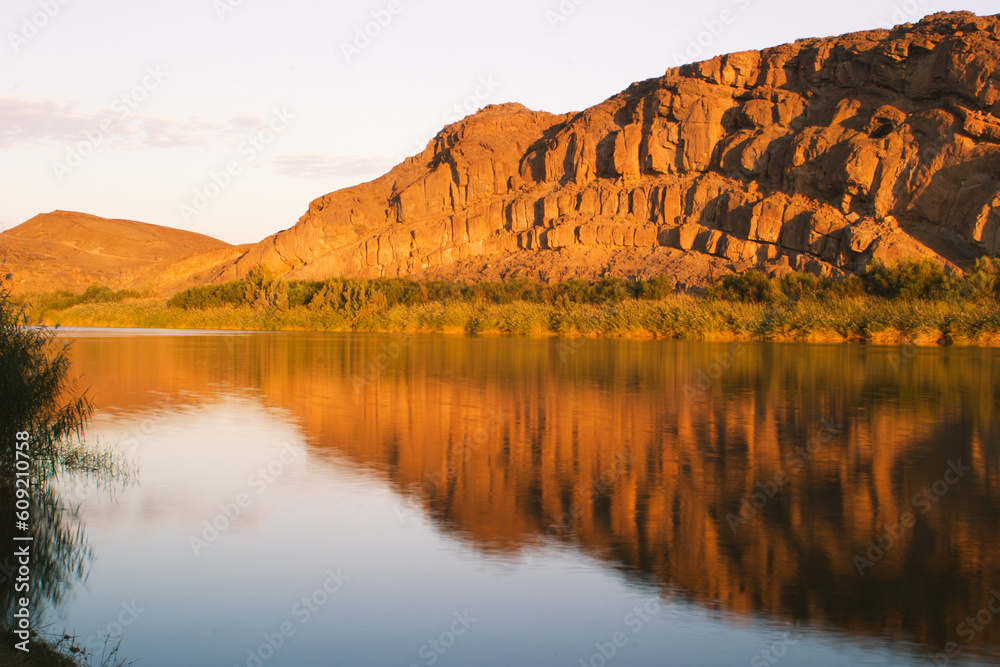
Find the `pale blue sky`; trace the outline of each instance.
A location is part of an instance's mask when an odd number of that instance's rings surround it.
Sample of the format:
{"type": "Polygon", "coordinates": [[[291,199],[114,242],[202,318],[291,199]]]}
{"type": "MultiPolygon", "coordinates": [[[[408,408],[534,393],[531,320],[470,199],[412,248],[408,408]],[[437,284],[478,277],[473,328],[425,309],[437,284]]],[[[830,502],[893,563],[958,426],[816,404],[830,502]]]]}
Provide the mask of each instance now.
{"type": "Polygon", "coordinates": [[[996,2],[929,0],[843,0],[835,2],[764,0],[713,0],[678,2],[643,0],[509,0],[495,3],[449,0],[367,0],[347,2],[303,0],[3,0],[0,9],[0,223],[7,229],[39,213],[62,208],[189,229],[234,243],[253,242],[294,224],[316,196],[379,176],[404,158],[419,152],[442,126],[487,104],[515,101],[534,109],[558,112],[582,110],[615,94],[633,82],[661,75],[668,67],[728,52],[772,46],[802,37],[825,36],[916,20],[932,12],[965,9],[983,15],[998,12],[996,2]],[[345,55],[345,44],[367,25],[375,35],[365,47],[345,55]]]}

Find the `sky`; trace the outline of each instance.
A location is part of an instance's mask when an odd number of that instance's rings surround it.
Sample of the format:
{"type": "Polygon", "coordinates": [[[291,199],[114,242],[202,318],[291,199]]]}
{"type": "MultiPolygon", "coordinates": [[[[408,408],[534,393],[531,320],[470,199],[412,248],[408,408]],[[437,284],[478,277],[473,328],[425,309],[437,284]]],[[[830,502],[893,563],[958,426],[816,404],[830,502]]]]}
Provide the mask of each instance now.
{"type": "Polygon", "coordinates": [[[253,243],[294,224],[317,196],[379,177],[407,157],[420,152],[441,128],[491,103],[518,102],[530,108],[557,113],[584,110],[641,80],[661,76],[668,68],[730,52],[764,48],[806,37],[821,37],[915,21],[932,12],[966,10],[982,15],[1000,12],[995,0],[842,0],[835,2],[768,0],[508,0],[501,2],[442,0],[170,0],[2,0],[0,14],[0,230],[10,228],[38,214],[63,209],[188,229],[232,243],[253,243]]]}

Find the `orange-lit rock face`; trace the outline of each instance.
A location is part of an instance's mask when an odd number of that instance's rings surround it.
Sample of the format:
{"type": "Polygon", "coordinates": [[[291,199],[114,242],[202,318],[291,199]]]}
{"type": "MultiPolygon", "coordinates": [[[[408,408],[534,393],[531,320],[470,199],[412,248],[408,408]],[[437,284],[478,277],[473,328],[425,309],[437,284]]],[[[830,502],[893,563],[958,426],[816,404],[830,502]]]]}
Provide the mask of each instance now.
{"type": "MultiPolygon", "coordinates": [[[[956,626],[983,607],[1000,583],[1000,421],[1000,371],[987,350],[922,351],[912,359],[896,350],[812,346],[495,340],[299,335],[270,336],[84,339],[74,343],[75,368],[95,387],[100,406],[125,412],[214,399],[214,392],[247,392],[302,425],[313,456],[351,462],[369,469],[422,506],[443,531],[480,549],[502,554],[553,541],[572,546],[701,603],[742,614],[774,614],[864,634],[895,630],[932,647],[956,640],[956,626]],[[909,512],[915,518],[870,565],[859,568],[856,556],[869,559],[869,540],[879,540],[909,512]]],[[[977,635],[976,643],[1000,645],[1000,627],[993,623],[977,635]]]]}
{"type": "Polygon", "coordinates": [[[531,111],[518,104],[492,106],[444,129],[425,150],[377,180],[318,198],[295,226],[264,241],[223,272],[222,279],[240,276],[261,261],[289,277],[319,278],[342,274],[364,277],[416,274],[436,278],[497,278],[516,270],[545,279],[614,274],[647,276],[667,272],[685,282],[702,283],[711,264],[835,273],[859,268],[871,261],[921,257],[962,264],[984,253],[1000,253],[1000,190],[995,177],[1000,165],[1000,83],[995,74],[1000,53],[1000,19],[960,12],[932,16],[917,24],[823,39],[808,39],[758,52],[737,53],[668,71],[661,78],[644,81],[579,114],[554,115],[531,111]]]}
{"type": "Polygon", "coordinates": [[[242,277],[260,263],[289,278],[320,279],[343,275],[361,278],[408,275],[429,279],[494,280],[520,274],[548,281],[607,275],[644,278],[670,274],[682,286],[699,285],[726,270],[808,271],[836,275],[879,261],[926,258],[964,268],[980,256],[1000,253],[1000,110],[1000,18],[957,12],[931,16],[914,25],[796,42],[760,51],[737,53],[669,70],[660,78],[643,81],[580,113],[548,114],[513,104],[494,105],[444,128],[425,149],[380,178],[317,198],[295,225],[252,245],[236,247],[175,230],[167,247],[162,233],[134,235],[136,223],[120,239],[118,220],[88,230],[61,224],[91,217],[60,212],[31,221],[55,229],[56,242],[42,244],[15,229],[0,236],[0,258],[6,258],[20,292],[67,286],[78,291],[95,279],[118,287],[154,287],[164,293],[242,277]]]}

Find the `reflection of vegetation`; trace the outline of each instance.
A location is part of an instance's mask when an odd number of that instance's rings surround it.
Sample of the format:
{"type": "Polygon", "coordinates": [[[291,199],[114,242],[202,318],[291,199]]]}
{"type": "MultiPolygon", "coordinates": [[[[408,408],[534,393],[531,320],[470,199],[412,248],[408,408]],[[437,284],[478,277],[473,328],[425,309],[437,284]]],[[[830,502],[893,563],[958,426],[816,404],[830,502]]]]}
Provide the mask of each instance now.
{"type": "MultiPolygon", "coordinates": [[[[4,636],[4,651],[14,644],[11,622],[20,597],[29,598],[33,628],[37,627],[43,605],[59,605],[71,584],[85,577],[92,554],[75,508],[68,507],[59,497],[52,483],[58,474],[82,472],[102,476],[114,475],[117,466],[111,454],[96,452],[82,445],[83,430],[93,409],[85,394],[75,395],[69,377],[70,363],[65,345],[56,344],[53,331],[30,326],[24,311],[13,304],[6,289],[0,286],[0,391],[3,397],[3,409],[0,413],[0,456],[4,465],[0,474],[0,506],[14,510],[18,501],[15,470],[26,475],[30,485],[30,505],[26,531],[17,527],[13,516],[6,516],[0,524],[0,542],[7,547],[21,544],[14,537],[30,536],[30,589],[15,591],[13,563],[9,558],[4,562],[3,575],[6,585],[0,588],[0,612],[4,616],[0,630],[4,636]],[[17,450],[17,443],[27,443],[27,452],[17,450]]],[[[72,664],[61,654],[82,652],[68,637],[48,643],[34,634],[31,644],[32,660],[44,660],[36,664],[72,664]]],[[[15,659],[0,652],[0,657],[7,661],[15,659]]]]}
{"type": "MultiPolygon", "coordinates": [[[[32,627],[37,629],[41,620],[38,612],[43,604],[60,605],[72,583],[85,577],[92,555],[76,510],[66,505],[49,485],[36,483],[31,500],[30,533],[32,537],[30,570],[32,627]]],[[[12,618],[17,604],[13,586],[6,585],[0,593],[0,611],[3,615],[4,648],[12,647],[17,640],[12,633],[13,628],[6,626],[12,618]]],[[[23,534],[14,530],[14,520],[6,516],[0,528],[0,542],[5,545],[15,545],[14,536],[23,534]]],[[[0,484],[0,504],[6,507],[14,507],[14,490],[6,480],[0,484]]],[[[60,650],[46,650],[50,642],[35,635],[30,645],[31,652],[59,654],[60,650]]],[[[53,664],[62,664],[53,654],[53,664]]],[[[15,565],[10,560],[5,565],[15,565]]],[[[6,654],[0,653],[0,659],[6,654]]]]}

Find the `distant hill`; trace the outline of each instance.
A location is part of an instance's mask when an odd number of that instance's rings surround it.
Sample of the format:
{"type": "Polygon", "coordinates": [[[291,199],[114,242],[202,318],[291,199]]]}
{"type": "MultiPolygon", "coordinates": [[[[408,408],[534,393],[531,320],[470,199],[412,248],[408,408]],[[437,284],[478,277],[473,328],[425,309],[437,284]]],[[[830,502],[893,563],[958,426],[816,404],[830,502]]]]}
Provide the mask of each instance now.
{"type": "Polygon", "coordinates": [[[79,212],[57,211],[36,216],[0,235],[0,274],[13,274],[11,282],[14,291],[19,293],[65,289],[77,292],[94,282],[114,288],[152,289],[165,293],[207,281],[211,276],[210,272],[201,280],[196,274],[223,262],[235,260],[247,247],[231,245],[206,235],[131,220],[107,219],[79,212]]]}

